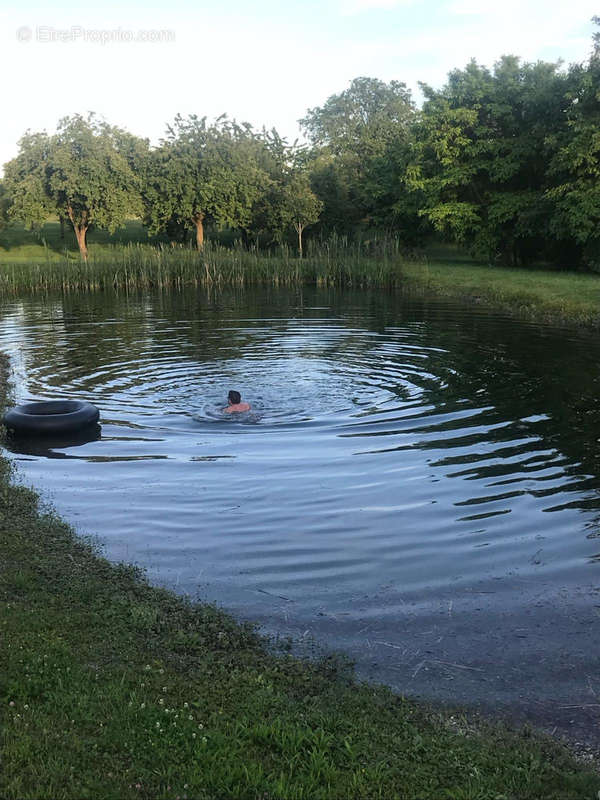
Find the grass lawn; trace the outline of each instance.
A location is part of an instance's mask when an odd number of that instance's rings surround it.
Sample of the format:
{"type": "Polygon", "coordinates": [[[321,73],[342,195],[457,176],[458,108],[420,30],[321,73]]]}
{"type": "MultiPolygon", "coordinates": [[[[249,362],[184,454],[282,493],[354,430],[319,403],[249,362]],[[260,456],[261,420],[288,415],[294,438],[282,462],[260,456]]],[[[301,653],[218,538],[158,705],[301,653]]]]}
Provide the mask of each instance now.
{"type": "Polygon", "coordinates": [[[402,267],[409,286],[442,295],[463,298],[476,302],[484,302],[518,314],[533,318],[563,321],[596,326],[600,323],[600,276],[595,274],[537,269],[514,269],[470,263],[462,263],[451,260],[439,261],[432,260],[422,264],[407,264],[402,267]]]}
{"type": "MultiPolygon", "coordinates": [[[[270,652],[251,626],[241,625],[213,606],[192,604],[169,592],[148,585],[136,568],[109,563],[56,516],[40,508],[35,493],[14,483],[9,462],[0,459],[0,577],[0,797],[9,800],[79,798],[246,798],[254,800],[401,798],[408,800],[592,800],[600,788],[600,777],[579,766],[555,742],[484,723],[474,725],[458,712],[437,712],[393,694],[387,688],[354,684],[344,662],[329,658],[313,665],[270,652]]],[[[6,392],[6,369],[2,369],[0,392],[6,392]]]]}
{"type": "MultiPolygon", "coordinates": [[[[64,240],[61,236],[60,224],[56,221],[49,221],[38,231],[27,230],[22,225],[14,224],[0,229],[0,263],[44,263],[51,261],[62,261],[66,258],[79,260],[79,251],[71,225],[65,225],[64,240]]],[[[91,229],[88,236],[88,245],[97,252],[105,252],[109,246],[137,243],[147,244],[150,240],[146,230],[139,220],[129,220],[125,226],[111,235],[104,231],[91,229]]]]}

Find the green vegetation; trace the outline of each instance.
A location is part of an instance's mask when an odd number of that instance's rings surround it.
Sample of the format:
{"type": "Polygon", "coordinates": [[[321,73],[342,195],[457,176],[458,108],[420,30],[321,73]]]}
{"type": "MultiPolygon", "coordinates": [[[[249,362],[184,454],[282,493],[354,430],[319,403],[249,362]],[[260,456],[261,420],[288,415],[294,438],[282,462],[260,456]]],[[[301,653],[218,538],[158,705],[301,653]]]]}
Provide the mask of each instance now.
{"type": "Polygon", "coordinates": [[[422,798],[499,798],[561,800],[593,797],[600,786],[600,779],[575,764],[556,743],[469,720],[459,713],[435,711],[393,695],[388,689],[352,684],[347,666],[332,657],[310,664],[271,654],[254,630],[210,606],[192,604],[168,592],[148,585],[136,568],[110,564],[58,518],[40,508],[32,491],[12,483],[8,461],[0,460],[0,478],[3,512],[0,518],[0,634],[1,796],[7,800],[33,798],[273,798],[422,798]]]}
{"type": "Polygon", "coordinates": [[[18,231],[9,228],[0,234],[0,267],[0,295],[17,295],[23,292],[86,290],[113,288],[142,288],[176,286],[239,286],[262,284],[287,286],[308,284],[369,287],[400,285],[403,260],[398,242],[383,240],[360,247],[335,238],[325,246],[311,246],[305,258],[298,258],[286,245],[267,251],[245,248],[240,242],[228,247],[209,241],[200,253],[188,246],[175,246],[162,242],[152,244],[135,242],[135,233],[144,230],[134,221],[118,235],[102,238],[87,261],[78,258],[71,242],[61,243],[58,223],[46,223],[41,234],[42,243],[34,244],[27,232],[21,230],[23,244],[17,245],[18,231]]]}
{"type": "Polygon", "coordinates": [[[492,267],[475,263],[467,263],[433,260],[423,264],[405,263],[402,267],[402,285],[412,291],[419,290],[432,294],[461,299],[477,303],[484,303],[517,315],[535,320],[557,323],[572,323],[596,327],[600,325],[600,276],[587,273],[562,272],[542,269],[528,270],[496,266],[492,267]]]}
{"type": "Polygon", "coordinates": [[[47,223],[37,235],[11,225],[0,232],[0,295],[14,296],[24,292],[86,290],[113,288],[144,288],[174,286],[243,286],[256,284],[288,286],[307,285],[362,287],[391,287],[483,302],[532,318],[597,326],[600,322],[600,275],[539,269],[531,270],[489,266],[469,260],[461,250],[447,246],[431,247],[419,255],[406,256],[399,240],[373,238],[357,245],[335,237],[324,243],[309,242],[305,258],[299,259],[285,244],[270,250],[246,249],[239,240],[226,246],[211,238],[200,253],[188,246],[171,246],[168,242],[149,238],[141,222],[130,221],[112,236],[98,231],[92,233],[93,253],[87,263],[78,258],[75,237],[71,234],[61,239],[59,223],[47,223]]]}
{"type": "Polygon", "coordinates": [[[150,234],[184,245],[192,235],[201,250],[206,234],[232,228],[245,245],[263,248],[286,244],[304,255],[303,230],[316,241],[326,242],[332,235],[359,242],[377,235],[400,241],[404,247],[424,246],[434,235],[458,244],[485,263],[518,266],[542,264],[596,270],[600,265],[600,135],[600,34],[595,34],[591,56],[584,64],[525,63],[515,56],[504,56],[490,69],[473,61],[449,74],[446,85],[437,90],[422,83],[424,106],[417,108],[404,82],[361,77],[300,120],[309,145],[289,145],[275,130],[259,131],[221,116],[210,124],[204,117],[176,115],[158,146],[88,115],[63,118],[55,135],[28,132],[21,138],[18,155],[6,165],[0,192],[0,225],[12,220],[39,228],[51,215],[72,226],[84,261],[87,257],[87,234],[95,228],[113,233],[129,215],[141,218],[150,234]]]}
{"type": "Polygon", "coordinates": [[[88,259],[87,234],[91,225],[112,232],[141,209],[139,178],[126,158],[124,151],[135,151],[136,145],[134,137],[95,119],[91,113],[86,120],[79,115],[60,120],[56,136],[49,136],[45,133],[27,133],[21,139],[19,156],[6,165],[5,178],[5,189],[11,199],[9,214],[31,226],[41,225],[53,214],[57,214],[62,223],[67,219],[71,222],[82,258],[88,259]]]}

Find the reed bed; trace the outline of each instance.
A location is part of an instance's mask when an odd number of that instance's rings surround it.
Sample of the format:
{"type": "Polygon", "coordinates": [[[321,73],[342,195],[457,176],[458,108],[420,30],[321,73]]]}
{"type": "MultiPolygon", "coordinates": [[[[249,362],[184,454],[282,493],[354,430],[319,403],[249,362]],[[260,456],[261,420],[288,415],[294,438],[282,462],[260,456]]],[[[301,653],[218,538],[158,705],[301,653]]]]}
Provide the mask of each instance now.
{"type": "Polygon", "coordinates": [[[310,286],[366,289],[375,288],[408,290],[412,293],[441,296],[485,304],[526,318],[596,327],[600,326],[600,275],[540,269],[513,269],[486,265],[433,253],[433,261],[421,252],[407,252],[397,239],[376,236],[357,242],[334,236],[324,241],[308,241],[304,258],[299,258],[294,250],[285,246],[269,250],[244,247],[238,240],[232,247],[208,240],[202,253],[189,247],[143,242],[94,242],[89,262],[82,261],[76,253],[66,250],[61,254],[47,245],[31,254],[18,246],[0,254],[0,297],[53,292],[199,287],[212,289],[255,286],[293,287],[310,286]]]}
{"type": "Polygon", "coordinates": [[[230,248],[208,242],[202,252],[186,247],[157,246],[135,243],[104,247],[86,262],[66,256],[61,260],[48,259],[41,263],[6,262],[0,266],[0,295],[16,295],[24,292],[75,291],[114,289],[137,289],[193,286],[202,287],[242,287],[250,285],[293,286],[307,285],[360,287],[393,287],[402,280],[402,268],[406,259],[397,242],[382,240],[349,245],[344,239],[336,239],[329,242],[309,245],[306,256],[300,260],[287,246],[269,251],[244,248],[240,245],[230,248]]]}

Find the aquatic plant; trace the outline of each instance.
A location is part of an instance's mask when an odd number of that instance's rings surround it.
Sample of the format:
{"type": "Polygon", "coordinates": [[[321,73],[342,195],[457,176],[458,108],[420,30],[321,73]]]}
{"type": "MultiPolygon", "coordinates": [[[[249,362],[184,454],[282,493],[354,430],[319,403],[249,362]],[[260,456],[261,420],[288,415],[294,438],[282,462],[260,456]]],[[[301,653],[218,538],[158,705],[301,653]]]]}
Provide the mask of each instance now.
{"type": "Polygon", "coordinates": [[[336,237],[324,243],[310,243],[305,258],[299,259],[287,245],[268,251],[246,248],[238,244],[231,249],[208,241],[201,252],[189,247],[141,244],[111,245],[105,247],[85,261],[73,258],[67,253],[61,260],[52,260],[49,253],[43,263],[5,263],[0,270],[0,294],[13,295],[23,292],[149,288],[195,286],[207,287],[261,285],[285,286],[304,285],[365,287],[398,285],[402,278],[402,268],[406,261],[397,241],[383,239],[350,245],[346,240],[336,237]]]}

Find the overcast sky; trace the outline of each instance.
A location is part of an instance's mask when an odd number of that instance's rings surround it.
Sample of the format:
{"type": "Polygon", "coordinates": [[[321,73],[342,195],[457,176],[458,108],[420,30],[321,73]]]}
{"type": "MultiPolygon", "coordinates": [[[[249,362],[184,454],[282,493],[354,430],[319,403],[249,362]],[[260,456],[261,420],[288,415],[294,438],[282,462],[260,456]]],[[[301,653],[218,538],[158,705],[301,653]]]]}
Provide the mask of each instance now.
{"type": "Polygon", "coordinates": [[[589,54],[592,30],[591,17],[600,12],[596,0],[369,0],[221,0],[221,4],[197,0],[106,0],[97,10],[65,0],[57,0],[51,6],[40,2],[3,0],[0,9],[0,73],[3,79],[3,111],[0,129],[0,165],[16,154],[18,138],[28,129],[53,131],[60,116],[94,110],[110,121],[156,142],[175,113],[215,116],[224,113],[257,126],[275,127],[292,141],[299,133],[297,121],[309,107],[321,105],[330,94],[342,91],[355,76],[366,76],[404,81],[418,97],[418,80],[441,87],[450,68],[463,67],[471,57],[490,67],[501,54],[513,53],[529,61],[562,59],[566,63],[585,60],[589,54]]]}

